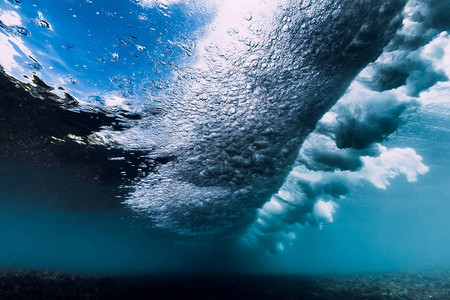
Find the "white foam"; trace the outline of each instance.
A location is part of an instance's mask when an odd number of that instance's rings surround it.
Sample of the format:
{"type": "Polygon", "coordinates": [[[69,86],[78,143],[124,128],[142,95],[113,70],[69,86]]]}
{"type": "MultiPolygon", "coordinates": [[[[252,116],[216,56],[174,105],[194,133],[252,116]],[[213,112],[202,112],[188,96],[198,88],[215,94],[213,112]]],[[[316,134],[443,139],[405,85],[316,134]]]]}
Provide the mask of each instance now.
{"type": "MultiPolygon", "coordinates": [[[[125,201],[133,209],[151,217],[157,225],[182,233],[199,233],[234,228],[234,232],[251,221],[256,207],[268,199],[274,188],[280,185],[294,158],[300,144],[317,121],[345,88],[349,79],[379,52],[371,50],[381,48],[397,27],[396,17],[400,4],[391,2],[392,14],[380,9],[381,4],[375,1],[363,8],[351,2],[331,1],[327,2],[267,1],[233,1],[214,1],[215,18],[202,33],[201,37],[190,51],[192,55],[187,64],[178,68],[169,89],[156,96],[164,112],[143,122],[150,129],[132,137],[145,145],[147,140],[154,142],[154,150],[148,155],[152,158],[171,156],[174,160],[154,168],[159,178],[156,182],[153,174],[136,183],[134,190],[125,201]],[[352,20],[342,32],[331,19],[340,15],[352,20]],[[373,16],[376,24],[364,14],[354,13],[357,9],[365,10],[373,16]],[[366,39],[367,32],[377,32],[377,39],[366,39]],[[342,45],[334,43],[333,38],[343,38],[347,42],[342,45]],[[353,53],[353,47],[368,50],[353,53]],[[328,63],[322,64],[324,57],[331,59],[328,63]],[[344,63],[347,59],[352,61],[351,67],[344,63]]],[[[273,214],[280,216],[276,225],[291,238],[295,223],[291,222],[292,217],[283,215],[287,207],[302,207],[308,211],[303,222],[319,223],[312,211],[314,205],[303,192],[283,188],[260,210],[261,216],[257,222],[268,225],[260,230],[273,230],[270,219],[262,216],[273,214]]],[[[320,211],[326,220],[330,220],[332,214],[330,205],[320,211]]],[[[294,184],[301,169],[292,172],[294,184]]],[[[330,126],[339,121],[329,114],[330,126]]]]}
{"type": "Polygon", "coordinates": [[[325,222],[333,222],[333,214],[335,213],[337,205],[335,202],[331,201],[325,201],[321,199],[319,199],[314,205],[313,212],[314,216],[319,220],[323,220],[325,222]]]}
{"type": "Polygon", "coordinates": [[[10,10],[6,10],[0,9],[0,20],[4,25],[9,26],[22,26],[22,21],[20,16],[17,12],[10,10]]]}
{"type": "Polygon", "coordinates": [[[418,175],[427,173],[430,169],[422,163],[422,157],[416,154],[414,150],[410,148],[400,149],[401,148],[396,148],[388,150],[385,146],[378,145],[381,153],[379,157],[362,157],[364,167],[361,173],[364,179],[369,181],[378,188],[382,189],[386,189],[389,184],[389,179],[395,178],[401,174],[405,175],[408,182],[416,182],[418,175]]]}
{"type": "Polygon", "coordinates": [[[178,0],[137,0],[133,2],[135,2],[139,5],[145,8],[151,8],[158,5],[170,6],[171,5],[177,4],[184,1],[178,0]]]}
{"type": "Polygon", "coordinates": [[[406,49],[388,47],[375,63],[365,68],[353,82],[347,92],[331,110],[323,116],[315,131],[309,135],[299,152],[298,161],[277,193],[258,211],[256,219],[242,239],[248,243],[254,245],[262,245],[275,252],[285,249],[284,245],[291,244],[297,226],[316,225],[322,226],[322,222],[332,222],[337,206],[335,202],[344,197],[364,182],[368,182],[380,189],[386,189],[394,178],[403,175],[408,182],[417,182],[418,176],[426,173],[430,170],[423,162],[423,158],[411,148],[388,148],[378,143],[395,130],[398,125],[398,119],[403,112],[420,104],[424,105],[426,110],[442,114],[450,112],[447,108],[450,101],[450,83],[440,75],[435,77],[439,79],[422,89],[420,80],[443,71],[449,78],[450,55],[449,34],[445,32],[439,34],[435,29],[427,29],[422,23],[412,20],[417,12],[427,15],[427,4],[412,0],[406,5],[404,25],[398,34],[410,37],[424,36],[429,42],[412,50],[407,47],[406,49]],[[403,85],[390,91],[376,92],[365,84],[378,74],[378,65],[404,68],[412,73],[403,85]],[[368,138],[367,144],[355,143],[354,139],[368,138]],[[410,69],[414,64],[426,70],[410,69]],[[392,130],[387,126],[391,120],[392,130]],[[420,85],[415,96],[416,85],[420,85]],[[337,146],[340,138],[342,147],[337,146]],[[411,100],[412,95],[417,97],[411,100]]]}

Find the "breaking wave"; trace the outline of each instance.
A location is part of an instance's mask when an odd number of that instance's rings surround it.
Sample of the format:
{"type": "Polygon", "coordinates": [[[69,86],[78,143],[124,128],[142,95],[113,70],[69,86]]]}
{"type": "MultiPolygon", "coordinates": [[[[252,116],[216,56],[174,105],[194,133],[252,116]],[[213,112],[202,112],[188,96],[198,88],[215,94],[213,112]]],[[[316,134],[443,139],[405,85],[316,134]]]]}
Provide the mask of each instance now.
{"type": "MultiPolygon", "coordinates": [[[[190,237],[214,237],[239,238],[252,245],[261,245],[273,251],[280,251],[294,239],[297,226],[331,223],[339,201],[364,181],[384,190],[391,179],[403,174],[410,183],[429,170],[412,148],[387,148],[381,144],[402,124],[402,117],[426,101],[420,95],[447,80],[448,71],[439,67],[441,62],[449,58],[448,1],[349,0],[321,1],[234,1],[134,1],[129,17],[87,1],[93,7],[92,16],[101,15],[129,28],[120,32],[127,38],[110,31],[90,48],[75,41],[62,41],[56,16],[32,10],[19,2],[5,1],[0,8],[0,63],[6,73],[39,98],[52,97],[68,112],[102,114],[104,122],[76,134],[69,132],[62,136],[52,135],[56,144],[74,142],[85,147],[100,147],[117,152],[104,158],[109,163],[130,161],[131,152],[140,156],[129,164],[128,181],[122,184],[125,193],[123,203],[156,226],[190,237]],[[153,33],[143,37],[133,35],[134,28],[143,28],[153,33]],[[164,33],[162,24],[173,23],[174,33],[164,33]],[[25,26],[30,23],[46,31],[28,30],[25,26]],[[46,37],[50,46],[42,45],[40,37],[46,37]]],[[[74,21],[80,16],[70,9],[74,21]]]]}
{"type": "Polygon", "coordinates": [[[210,30],[199,41],[193,64],[186,70],[182,69],[176,76],[194,78],[179,87],[162,107],[170,107],[159,123],[161,128],[153,131],[158,134],[154,155],[165,155],[174,159],[158,169],[157,175],[153,174],[137,183],[126,203],[136,210],[151,216],[157,225],[188,235],[223,232],[236,234],[254,219],[254,213],[281,185],[297,155],[297,150],[320,118],[342,95],[354,77],[365,65],[378,56],[401,24],[400,12],[402,7],[399,2],[373,3],[334,2],[298,3],[287,1],[282,3],[251,1],[241,3],[233,1],[219,4],[210,30]]]}

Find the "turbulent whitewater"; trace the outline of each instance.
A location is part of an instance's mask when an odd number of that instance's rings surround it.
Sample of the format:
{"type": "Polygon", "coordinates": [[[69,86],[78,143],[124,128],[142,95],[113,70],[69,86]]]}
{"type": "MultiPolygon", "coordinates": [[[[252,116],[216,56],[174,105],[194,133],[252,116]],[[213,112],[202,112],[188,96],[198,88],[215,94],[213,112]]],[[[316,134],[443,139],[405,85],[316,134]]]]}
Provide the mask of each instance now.
{"type": "Polygon", "coordinates": [[[239,230],[254,219],[255,209],[261,206],[279,188],[295,160],[300,145],[319,119],[341,96],[355,75],[369,62],[377,57],[401,24],[400,14],[402,6],[398,1],[383,3],[369,2],[356,4],[350,1],[310,3],[257,1],[243,4],[228,2],[219,5],[216,17],[213,21],[214,30],[200,40],[193,67],[180,71],[180,76],[194,78],[161,105],[165,115],[158,123],[163,126],[154,128],[155,146],[154,155],[165,155],[173,159],[158,169],[157,175],[152,174],[138,183],[136,189],[125,203],[154,217],[157,225],[172,228],[184,234],[195,234],[207,231],[239,230]]]}

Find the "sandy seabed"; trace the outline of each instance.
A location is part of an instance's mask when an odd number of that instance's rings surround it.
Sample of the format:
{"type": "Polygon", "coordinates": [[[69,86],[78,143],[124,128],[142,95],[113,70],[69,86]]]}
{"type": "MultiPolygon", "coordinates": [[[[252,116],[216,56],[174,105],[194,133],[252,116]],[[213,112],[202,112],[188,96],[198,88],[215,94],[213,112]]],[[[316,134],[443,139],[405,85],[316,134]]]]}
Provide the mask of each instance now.
{"type": "Polygon", "coordinates": [[[425,272],[383,273],[365,275],[276,275],[212,274],[161,274],[126,276],[110,276],[66,274],[44,271],[9,271],[0,273],[0,299],[422,299],[450,299],[450,271],[425,272]]]}

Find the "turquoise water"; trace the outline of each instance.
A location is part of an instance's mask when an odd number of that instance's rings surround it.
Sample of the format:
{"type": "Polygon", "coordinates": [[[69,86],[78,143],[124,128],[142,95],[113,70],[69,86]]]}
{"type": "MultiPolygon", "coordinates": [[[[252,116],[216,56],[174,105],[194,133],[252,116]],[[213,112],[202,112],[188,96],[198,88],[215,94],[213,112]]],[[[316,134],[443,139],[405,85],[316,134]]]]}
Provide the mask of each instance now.
{"type": "Polygon", "coordinates": [[[56,170],[25,167],[15,171],[10,167],[2,167],[2,201],[0,213],[0,266],[5,269],[16,268],[50,269],[64,271],[119,273],[209,271],[283,273],[342,273],[445,269],[450,268],[450,235],[448,231],[450,205],[449,166],[450,133],[439,128],[449,128],[449,118],[436,119],[434,115],[425,112],[399,130],[390,143],[398,147],[403,143],[410,145],[413,138],[417,150],[431,170],[415,184],[408,183],[404,178],[396,178],[389,189],[383,192],[369,185],[359,187],[344,200],[338,202],[339,206],[334,222],[326,224],[322,229],[306,227],[299,231],[297,240],[284,253],[274,254],[253,251],[229,241],[223,242],[188,243],[167,232],[153,229],[121,208],[118,200],[108,188],[81,183],[58,190],[58,186],[72,176],[56,170]],[[410,131],[419,133],[411,138],[410,131]]]}
{"type": "Polygon", "coordinates": [[[448,213],[450,209],[450,172],[447,166],[449,165],[450,134],[447,129],[450,125],[449,116],[442,117],[436,114],[443,111],[436,110],[432,111],[420,111],[412,116],[413,120],[401,127],[387,144],[400,147],[413,144],[418,153],[424,157],[424,161],[430,168],[429,173],[423,175],[416,184],[408,183],[403,177],[393,180],[390,187],[385,191],[377,189],[369,185],[358,188],[345,200],[339,201],[339,208],[333,223],[326,224],[321,231],[314,228],[306,228],[299,235],[292,248],[288,248],[282,256],[272,258],[266,270],[276,269],[280,272],[361,272],[405,271],[434,269],[447,270],[450,266],[450,256],[448,250],[450,246],[450,233],[445,229],[449,227],[448,213]]]}

